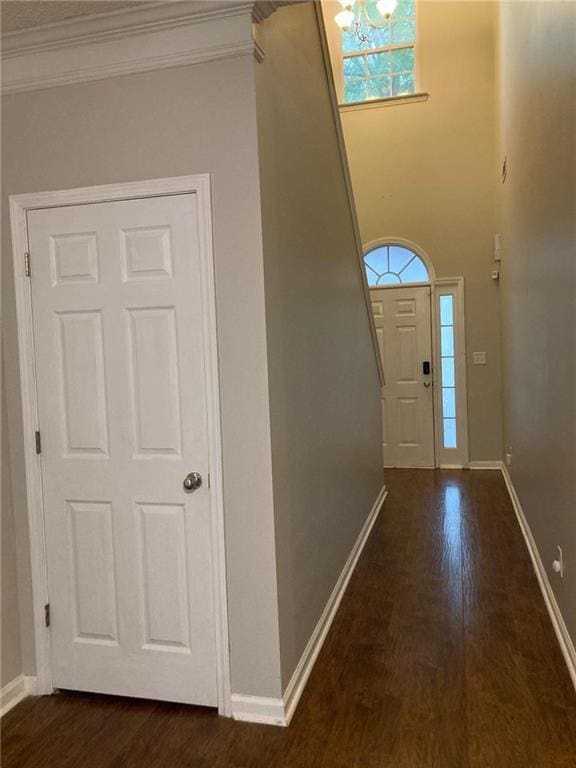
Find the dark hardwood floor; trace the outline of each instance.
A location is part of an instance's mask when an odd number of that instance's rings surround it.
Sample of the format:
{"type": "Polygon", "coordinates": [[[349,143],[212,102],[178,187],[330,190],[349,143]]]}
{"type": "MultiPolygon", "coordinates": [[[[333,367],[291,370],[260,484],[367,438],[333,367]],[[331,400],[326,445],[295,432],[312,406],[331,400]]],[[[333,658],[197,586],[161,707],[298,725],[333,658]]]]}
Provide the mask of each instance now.
{"type": "Polygon", "coordinates": [[[292,723],[288,729],[237,723],[200,708],[93,695],[65,694],[25,700],[3,718],[2,768],[76,768],[283,768],[576,768],[576,696],[567,673],[502,479],[499,472],[398,470],[387,472],[389,495],[361,558],[292,723]]]}

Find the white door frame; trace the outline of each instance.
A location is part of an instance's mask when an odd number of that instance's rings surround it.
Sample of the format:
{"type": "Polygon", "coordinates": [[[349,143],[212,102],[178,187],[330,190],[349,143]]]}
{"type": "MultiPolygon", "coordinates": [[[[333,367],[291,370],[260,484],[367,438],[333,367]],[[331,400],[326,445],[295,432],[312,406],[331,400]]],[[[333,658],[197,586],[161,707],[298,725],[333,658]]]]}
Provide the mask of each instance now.
{"type": "MultiPolygon", "coordinates": [[[[401,288],[430,286],[431,290],[432,357],[434,389],[433,406],[435,467],[440,468],[469,468],[468,418],[467,403],[466,350],[464,300],[464,277],[459,277],[435,278],[427,282],[371,286],[369,290],[393,290],[401,288]],[[449,462],[443,461],[441,458],[446,449],[442,448],[442,411],[440,379],[440,329],[437,305],[439,296],[449,291],[454,297],[455,341],[457,346],[456,363],[457,412],[463,415],[457,422],[458,450],[459,461],[449,462]]],[[[408,244],[408,241],[397,238],[378,241],[366,247],[366,252],[378,244],[408,244]]],[[[412,243],[408,246],[419,255],[423,255],[420,250],[416,250],[412,243]]],[[[425,262],[430,272],[430,261],[424,256],[425,262]]]]}
{"type": "Polygon", "coordinates": [[[45,624],[45,606],[50,602],[48,584],[41,468],[40,457],[36,454],[35,433],[39,428],[31,289],[25,266],[28,249],[27,210],[181,194],[195,194],[198,199],[201,284],[207,406],[210,483],[211,546],[212,556],[218,702],[218,710],[221,715],[231,716],[230,668],[226,574],[219,375],[216,315],[216,301],[212,235],[211,178],[209,174],[187,176],[10,196],[10,213],[14,267],[24,439],[24,443],[36,656],[37,694],[48,694],[53,692],[49,632],[45,624]]]}

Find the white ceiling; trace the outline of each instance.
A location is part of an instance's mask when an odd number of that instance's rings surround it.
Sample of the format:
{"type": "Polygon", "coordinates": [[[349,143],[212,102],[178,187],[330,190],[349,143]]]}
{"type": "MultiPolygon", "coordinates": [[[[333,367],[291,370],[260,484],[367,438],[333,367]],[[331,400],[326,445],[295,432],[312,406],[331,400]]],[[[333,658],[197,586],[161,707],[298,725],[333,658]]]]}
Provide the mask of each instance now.
{"type": "Polygon", "coordinates": [[[2,33],[7,33],[62,21],[73,18],[124,9],[144,4],[145,0],[5,0],[1,0],[0,7],[2,33]]]}

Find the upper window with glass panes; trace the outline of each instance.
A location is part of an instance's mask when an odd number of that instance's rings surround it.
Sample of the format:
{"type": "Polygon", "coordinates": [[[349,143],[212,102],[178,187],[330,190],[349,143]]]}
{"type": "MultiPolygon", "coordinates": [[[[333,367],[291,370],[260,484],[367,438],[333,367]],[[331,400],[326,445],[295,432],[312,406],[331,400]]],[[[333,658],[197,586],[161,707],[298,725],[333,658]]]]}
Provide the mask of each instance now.
{"type": "Polygon", "coordinates": [[[416,93],[415,60],[415,0],[400,0],[389,18],[383,18],[376,6],[378,0],[366,0],[366,2],[356,2],[352,7],[356,22],[342,33],[344,103],[350,103],[408,95],[416,93]]]}

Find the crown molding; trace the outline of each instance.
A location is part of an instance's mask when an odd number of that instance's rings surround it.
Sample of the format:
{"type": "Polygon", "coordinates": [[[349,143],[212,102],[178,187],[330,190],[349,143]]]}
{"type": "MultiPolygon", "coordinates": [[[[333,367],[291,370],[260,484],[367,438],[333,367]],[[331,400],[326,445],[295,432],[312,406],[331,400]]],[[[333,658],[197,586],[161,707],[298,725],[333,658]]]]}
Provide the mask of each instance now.
{"type": "Polygon", "coordinates": [[[178,0],[174,2],[149,3],[141,7],[70,20],[7,34],[2,37],[2,91],[4,95],[102,79],[117,76],[251,55],[261,62],[265,52],[253,41],[252,24],[262,21],[273,13],[282,2],[278,0],[244,2],[237,0],[178,0]]]}
{"type": "Polygon", "coordinates": [[[250,13],[255,4],[251,2],[235,2],[231,0],[214,3],[200,0],[178,0],[174,2],[152,2],[140,7],[74,18],[56,23],[26,29],[2,35],[2,60],[31,51],[36,52],[78,45],[87,42],[94,42],[117,39],[152,31],[158,31],[196,23],[250,13]]]}
{"type": "Polygon", "coordinates": [[[253,19],[255,23],[259,23],[263,21],[282,5],[290,4],[289,0],[284,0],[284,2],[281,0],[257,0],[253,4],[253,19]]]}

